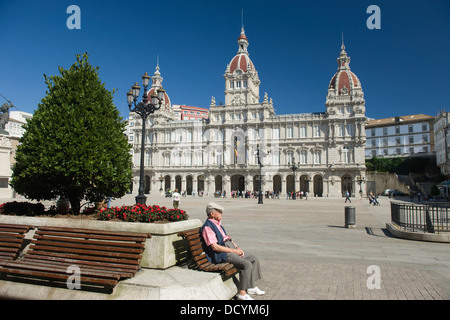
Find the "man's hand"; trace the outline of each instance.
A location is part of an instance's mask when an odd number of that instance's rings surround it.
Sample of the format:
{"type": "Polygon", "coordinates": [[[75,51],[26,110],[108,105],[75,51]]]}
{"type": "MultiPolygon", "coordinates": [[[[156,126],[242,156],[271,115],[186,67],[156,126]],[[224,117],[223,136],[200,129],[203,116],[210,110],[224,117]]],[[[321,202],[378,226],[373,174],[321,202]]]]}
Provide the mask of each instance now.
{"type": "Polygon", "coordinates": [[[233,253],[236,253],[238,256],[243,257],[244,257],[244,251],[238,247],[239,248],[234,249],[235,252],[233,253]]]}
{"type": "Polygon", "coordinates": [[[234,248],[236,249],[229,248],[225,246],[222,246],[216,243],[212,243],[211,246],[212,250],[218,252],[232,253],[236,254],[241,257],[244,257],[244,251],[238,247],[234,248]]]}

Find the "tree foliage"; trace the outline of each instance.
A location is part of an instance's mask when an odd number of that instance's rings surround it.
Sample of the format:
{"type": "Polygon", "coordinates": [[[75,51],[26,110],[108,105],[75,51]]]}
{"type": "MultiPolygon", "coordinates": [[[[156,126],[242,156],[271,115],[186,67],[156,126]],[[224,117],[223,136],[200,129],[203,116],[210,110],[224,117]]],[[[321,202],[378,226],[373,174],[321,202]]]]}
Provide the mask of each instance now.
{"type": "Polygon", "coordinates": [[[44,75],[47,88],[46,96],[41,100],[33,117],[25,126],[26,131],[20,141],[16,154],[16,163],[13,168],[11,184],[14,189],[28,198],[38,200],[50,200],[59,196],[70,200],[73,211],[78,213],[81,201],[85,198],[91,201],[98,201],[107,197],[122,197],[129,188],[132,179],[130,146],[124,133],[125,124],[113,102],[113,92],[107,90],[98,75],[98,67],[90,66],[87,53],[77,56],[77,61],[67,70],[59,68],[60,75],[48,77],[44,75]]]}
{"type": "Polygon", "coordinates": [[[403,157],[387,158],[382,158],[374,157],[370,159],[366,159],[366,167],[369,171],[390,172],[405,175],[409,174],[410,172],[415,173],[423,171],[430,166],[434,166],[430,158],[424,157],[415,157],[407,158],[403,157]]]}

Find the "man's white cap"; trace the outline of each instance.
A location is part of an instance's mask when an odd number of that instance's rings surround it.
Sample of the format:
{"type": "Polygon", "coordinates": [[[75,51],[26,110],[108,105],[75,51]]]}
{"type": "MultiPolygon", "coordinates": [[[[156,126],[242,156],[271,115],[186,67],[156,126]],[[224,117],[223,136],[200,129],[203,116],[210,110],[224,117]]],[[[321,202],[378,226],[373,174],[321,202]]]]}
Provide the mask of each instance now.
{"type": "Polygon", "coordinates": [[[209,215],[214,209],[219,210],[223,212],[224,212],[225,208],[222,206],[214,202],[210,202],[207,204],[206,211],[207,215],[209,215]]]}

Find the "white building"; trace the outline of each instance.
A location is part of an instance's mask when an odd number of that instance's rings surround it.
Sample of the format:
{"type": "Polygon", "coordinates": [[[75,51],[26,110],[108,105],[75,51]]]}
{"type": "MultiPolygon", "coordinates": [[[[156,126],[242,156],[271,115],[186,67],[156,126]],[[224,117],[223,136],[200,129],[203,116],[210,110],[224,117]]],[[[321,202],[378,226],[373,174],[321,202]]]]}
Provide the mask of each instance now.
{"type": "Polygon", "coordinates": [[[416,115],[400,116],[382,119],[373,119],[366,122],[365,126],[367,139],[365,153],[366,158],[379,157],[405,157],[417,155],[421,155],[428,156],[433,154],[434,148],[434,131],[433,129],[434,117],[422,114],[414,114],[416,115]]]}
{"type": "MultiPolygon", "coordinates": [[[[145,193],[177,188],[190,194],[202,192],[211,197],[215,192],[226,191],[229,196],[231,191],[259,191],[260,168],[262,173],[262,190],[279,192],[283,195],[293,190],[309,191],[311,196],[340,197],[348,191],[354,195],[366,187],[358,181],[365,175],[365,100],[359,79],[349,68],[350,59],[343,44],[338,59],[338,70],[332,77],[326,92],[324,112],[281,115],[275,114],[272,100],[266,92],[261,103],[259,89],[260,79],[248,51],[249,43],[243,28],[238,40],[238,51],[225,68],[225,105],[216,105],[214,96],[211,100],[208,120],[178,121],[166,97],[165,106],[148,117],[145,150],[145,193]],[[291,168],[294,162],[298,168],[294,172],[291,168]],[[262,168],[258,160],[258,150],[260,155],[262,168]]],[[[134,174],[133,189],[137,194],[139,179],[141,120],[136,114],[130,113],[129,120],[133,127],[133,150],[134,174]]],[[[154,90],[163,83],[158,66],[152,81],[154,90]]]]}
{"type": "Polygon", "coordinates": [[[10,111],[10,115],[9,120],[4,129],[8,132],[12,147],[12,151],[10,157],[10,165],[12,166],[15,162],[15,155],[18,144],[20,139],[23,135],[25,131],[23,127],[26,123],[27,119],[32,119],[33,114],[25,112],[19,111],[10,111]]]}
{"type": "Polygon", "coordinates": [[[8,134],[0,134],[0,197],[5,198],[13,197],[13,190],[9,185],[9,180],[11,179],[12,171],[12,167],[15,162],[15,153],[20,139],[23,135],[24,131],[23,126],[26,122],[26,120],[31,118],[33,114],[19,111],[9,111],[9,119],[5,126],[5,130],[8,134]]]}

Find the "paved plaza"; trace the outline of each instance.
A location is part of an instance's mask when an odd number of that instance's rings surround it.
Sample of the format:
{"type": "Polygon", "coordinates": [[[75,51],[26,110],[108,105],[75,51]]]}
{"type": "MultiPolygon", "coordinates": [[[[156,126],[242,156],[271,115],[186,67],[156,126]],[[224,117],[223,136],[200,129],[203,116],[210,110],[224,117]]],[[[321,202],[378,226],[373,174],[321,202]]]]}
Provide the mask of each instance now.
{"type": "MultiPolygon", "coordinates": [[[[263,278],[256,284],[266,291],[266,295],[257,297],[256,300],[299,300],[303,299],[334,300],[374,300],[378,299],[397,300],[448,300],[450,296],[450,244],[407,240],[393,237],[386,229],[386,223],[390,221],[390,198],[380,197],[381,206],[371,206],[366,199],[352,199],[352,203],[344,203],[345,199],[313,198],[306,200],[264,199],[264,204],[257,204],[257,199],[240,199],[187,196],[182,198],[180,208],[186,210],[190,218],[204,221],[206,217],[205,206],[210,201],[214,201],[224,206],[224,226],[235,242],[247,252],[259,255],[262,264],[263,278]],[[348,205],[354,206],[356,211],[356,229],[345,228],[345,208],[348,205]]],[[[157,204],[172,207],[171,199],[158,195],[148,196],[147,204],[157,204]]],[[[120,199],[113,200],[112,205],[134,204],[136,195],[128,195],[120,199]]]]}
{"type": "MultiPolygon", "coordinates": [[[[390,221],[390,198],[380,197],[380,206],[371,206],[366,199],[352,199],[352,203],[344,203],[344,199],[310,198],[308,200],[264,199],[264,204],[257,204],[257,199],[241,199],[202,197],[183,197],[179,207],[188,212],[190,218],[206,219],[205,207],[210,200],[225,206],[224,225],[234,241],[247,251],[258,255],[262,261],[263,277],[257,284],[267,292],[264,296],[256,297],[257,300],[267,299],[288,300],[308,299],[345,300],[373,299],[408,300],[412,299],[429,300],[450,299],[450,244],[406,240],[393,237],[386,229],[386,223],[390,221]],[[356,211],[356,229],[345,228],[345,208],[348,204],[354,206],[356,211]],[[378,290],[374,278],[375,274],[379,274],[378,290]],[[369,266],[377,266],[380,273],[375,273],[369,266]],[[368,279],[372,289],[367,286],[368,279]]],[[[147,204],[159,204],[171,207],[171,199],[160,196],[150,196],[147,200],[147,204]]],[[[134,195],[113,201],[113,205],[130,204],[134,203],[134,195]]]]}

